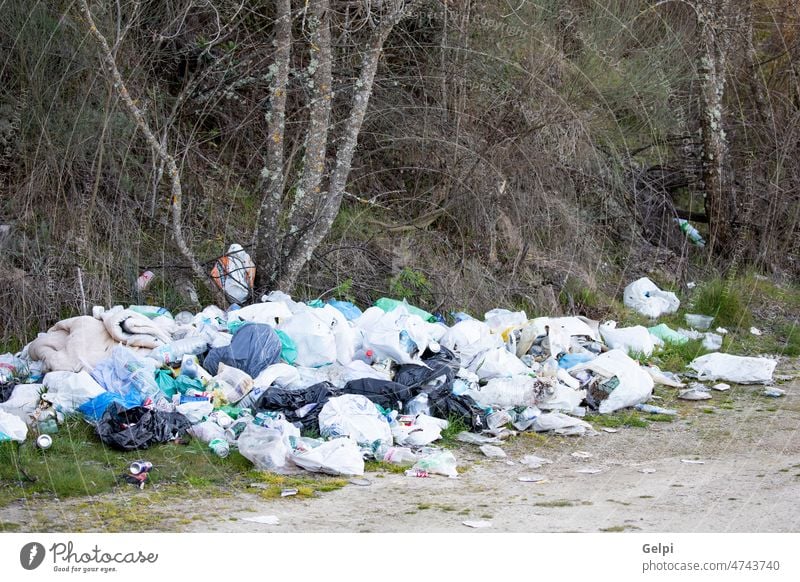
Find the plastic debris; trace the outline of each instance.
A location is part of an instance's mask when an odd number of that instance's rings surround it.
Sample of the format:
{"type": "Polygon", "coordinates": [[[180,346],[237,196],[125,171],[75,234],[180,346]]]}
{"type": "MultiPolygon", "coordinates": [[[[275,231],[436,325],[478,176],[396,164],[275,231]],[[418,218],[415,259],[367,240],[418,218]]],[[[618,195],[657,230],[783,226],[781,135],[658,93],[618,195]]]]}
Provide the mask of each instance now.
{"type": "Polygon", "coordinates": [[[466,526],[472,528],[488,528],[492,527],[492,523],[488,521],[471,521],[470,520],[461,522],[466,526]]]}

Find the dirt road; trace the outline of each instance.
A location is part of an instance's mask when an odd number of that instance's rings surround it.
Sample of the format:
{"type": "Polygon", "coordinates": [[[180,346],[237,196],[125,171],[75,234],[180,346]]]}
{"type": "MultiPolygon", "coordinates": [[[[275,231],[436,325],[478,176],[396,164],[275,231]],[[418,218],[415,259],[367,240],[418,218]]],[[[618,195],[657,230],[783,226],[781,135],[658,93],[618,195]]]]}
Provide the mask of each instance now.
{"type": "MultiPolygon", "coordinates": [[[[508,460],[488,460],[474,446],[464,446],[454,452],[466,471],[458,478],[411,478],[400,474],[368,473],[369,486],[352,485],[309,499],[290,498],[267,500],[245,492],[213,499],[172,500],[158,505],[159,520],[134,529],[217,532],[262,531],[287,532],[458,532],[481,531],[528,532],[666,531],[671,532],[792,532],[800,530],[800,512],[796,507],[800,489],[800,380],[782,385],[788,394],[775,400],[761,395],[762,387],[739,387],[728,393],[715,393],[712,401],[680,403],[681,417],[672,423],[653,423],[645,428],[619,428],[617,433],[599,432],[598,436],[542,439],[523,435],[504,445],[508,460]],[[553,461],[534,470],[519,463],[523,456],[533,454],[553,461]],[[273,526],[248,522],[245,518],[262,515],[277,515],[281,524],[273,526]],[[466,520],[488,521],[492,527],[474,531],[461,523],[466,520]],[[545,482],[520,482],[519,476],[543,475],[545,482]],[[577,450],[591,454],[587,459],[571,456],[577,450]],[[681,460],[701,460],[704,464],[688,464],[681,460]],[[585,469],[600,470],[596,473],[577,472],[585,469]]],[[[126,531],[124,516],[116,524],[92,524],[85,499],[7,507],[0,511],[0,521],[22,523],[26,530],[112,529],[126,531]]],[[[89,503],[119,503],[112,495],[95,498],[89,503]]]]}

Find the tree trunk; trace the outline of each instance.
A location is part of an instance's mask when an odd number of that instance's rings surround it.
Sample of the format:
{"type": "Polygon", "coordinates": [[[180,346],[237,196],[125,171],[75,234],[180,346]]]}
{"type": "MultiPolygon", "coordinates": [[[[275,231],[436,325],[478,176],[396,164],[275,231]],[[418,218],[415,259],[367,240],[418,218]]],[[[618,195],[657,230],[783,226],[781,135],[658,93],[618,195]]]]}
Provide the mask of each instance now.
{"type": "Polygon", "coordinates": [[[271,70],[273,76],[270,84],[269,109],[265,115],[268,122],[268,135],[266,164],[262,171],[263,191],[257,226],[255,261],[257,266],[256,273],[256,289],[260,291],[269,289],[277,279],[281,256],[280,251],[280,237],[278,229],[283,197],[284,181],[284,156],[286,105],[286,100],[290,63],[292,39],[292,25],[291,0],[276,0],[275,41],[275,60],[271,70]]]}
{"type": "Polygon", "coordinates": [[[696,7],[701,46],[698,66],[700,77],[702,100],[701,114],[702,168],[701,175],[705,196],[705,208],[709,223],[708,251],[712,255],[724,250],[731,239],[732,203],[726,172],[728,148],[723,125],[725,117],[724,112],[725,78],[727,39],[730,33],[727,29],[727,17],[730,11],[729,0],[697,0],[696,7]]]}

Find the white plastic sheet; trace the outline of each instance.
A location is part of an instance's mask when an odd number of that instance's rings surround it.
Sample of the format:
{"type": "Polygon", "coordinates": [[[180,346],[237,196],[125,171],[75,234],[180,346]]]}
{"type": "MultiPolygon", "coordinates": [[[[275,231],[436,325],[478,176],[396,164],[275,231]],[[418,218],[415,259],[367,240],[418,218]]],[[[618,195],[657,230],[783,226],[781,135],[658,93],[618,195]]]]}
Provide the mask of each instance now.
{"type": "Polygon", "coordinates": [[[777,364],[776,360],[764,358],[738,356],[722,353],[712,353],[697,358],[690,363],[689,367],[696,371],[700,380],[723,380],[743,384],[756,384],[770,382],[777,364]]]}
{"type": "Polygon", "coordinates": [[[538,384],[543,380],[524,375],[518,375],[510,378],[498,378],[490,380],[485,386],[477,388],[470,388],[466,393],[474,399],[479,406],[486,407],[508,408],[518,406],[533,406],[542,389],[538,384]]]}
{"type": "Polygon", "coordinates": [[[49,402],[59,411],[65,414],[74,413],[78,407],[106,391],[91,376],[88,372],[84,371],[76,373],[65,371],[53,371],[45,375],[42,382],[47,391],[43,399],[49,402]]]}
{"type": "Polygon", "coordinates": [[[291,452],[289,444],[289,438],[276,428],[269,428],[253,424],[249,424],[238,438],[237,445],[240,453],[254,464],[257,469],[282,474],[289,474],[296,473],[297,469],[293,462],[288,458],[291,452]]]}
{"type": "Polygon", "coordinates": [[[516,355],[511,353],[504,347],[497,347],[482,352],[476,355],[468,365],[468,369],[476,374],[482,379],[502,378],[525,374],[531,371],[516,355]]]}
{"type": "Polygon", "coordinates": [[[651,318],[656,318],[662,315],[676,312],[680,305],[680,301],[674,293],[662,291],[648,278],[644,277],[628,285],[624,290],[623,299],[624,305],[635,310],[641,314],[651,318]]]}

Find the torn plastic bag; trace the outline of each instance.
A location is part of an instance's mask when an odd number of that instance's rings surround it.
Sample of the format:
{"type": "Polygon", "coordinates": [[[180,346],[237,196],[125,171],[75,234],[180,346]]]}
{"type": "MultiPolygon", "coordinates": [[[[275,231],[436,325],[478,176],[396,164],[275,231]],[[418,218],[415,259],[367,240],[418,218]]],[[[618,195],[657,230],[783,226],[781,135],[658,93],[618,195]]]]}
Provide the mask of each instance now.
{"type": "Polygon", "coordinates": [[[341,391],[345,394],[358,394],[367,397],[373,402],[388,410],[396,410],[401,411],[406,404],[412,399],[414,395],[409,387],[395,382],[370,378],[355,380],[347,383],[341,391]]]}
{"type": "Polygon", "coordinates": [[[452,326],[442,337],[438,343],[459,355],[462,364],[467,364],[475,355],[488,349],[503,347],[504,343],[500,335],[492,334],[490,328],[483,322],[473,319],[461,321],[452,326]]]}
{"type": "MultiPolygon", "coordinates": [[[[589,370],[601,376],[604,380],[596,386],[609,395],[599,403],[599,412],[604,414],[645,402],[650,398],[654,384],[653,378],[638,363],[620,350],[615,349],[602,354],[591,361],[572,368],[572,373],[584,370],[589,370]]],[[[588,396],[599,393],[590,389],[588,396]]]]}
{"type": "Polygon", "coordinates": [[[290,458],[296,465],[308,471],[333,475],[360,476],[364,474],[364,460],[357,443],[351,438],[344,437],[325,441],[315,441],[317,446],[311,446],[310,439],[301,439],[291,453],[290,458]]]}
{"type": "Polygon", "coordinates": [[[254,407],[257,411],[282,411],[287,420],[292,423],[301,422],[305,430],[312,430],[319,431],[318,417],[323,405],[333,396],[337,394],[334,386],[326,381],[302,390],[287,390],[274,387],[264,392],[259,399],[255,402],[254,407]]]}
{"type": "Polygon", "coordinates": [[[165,399],[165,395],[161,391],[155,379],[155,361],[147,358],[140,358],[131,350],[122,346],[116,346],[111,353],[111,357],[98,363],[91,372],[92,378],[96,380],[99,385],[109,391],[119,394],[127,401],[132,401],[139,397],[141,403],[147,398],[155,400],[165,399]]]}
{"type": "Polygon", "coordinates": [[[0,442],[9,441],[15,441],[20,443],[24,442],[27,436],[28,428],[25,422],[16,415],[8,413],[0,409],[0,442]]]}
{"type": "MultiPolygon", "coordinates": [[[[376,360],[391,359],[400,364],[421,363],[420,352],[425,350],[425,346],[412,339],[406,327],[406,323],[415,317],[409,314],[404,307],[402,305],[393,311],[385,312],[376,307],[367,309],[364,313],[355,323],[363,334],[362,348],[373,350],[376,360]]],[[[417,317],[417,323],[425,323],[417,317]]]]}
{"type": "Polygon", "coordinates": [[[30,370],[27,362],[21,358],[17,357],[10,353],[0,354],[0,384],[5,384],[14,382],[19,383],[24,383],[28,378],[30,374],[30,370]]]}
{"type": "Polygon", "coordinates": [[[275,327],[292,317],[293,315],[288,306],[282,302],[265,302],[263,303],[256,303],[231,312],[228,316],[228,323],[239,321],[245,322],[265,324],[275,327]]]}
{"type": "Polygon", "coordinates": [[[688,366],[697,372],[698,380],[723,380],[743,384],[758,384],[770,382],[777,364],[776,360],[766,358],[737,356],[721,353],[712,353],[694,359],[688,366]]]}
{"type": "Polygon", "coordinates": [[[203,366],[212,375],[217,375],[219,363],[223,363],[243,371],[252,377],[256,377],[267,367],[279,361],[282,347],[279,337],[271,326],[264,324],[247,324],[237,330],[229,346],[211,349],[204,359],[203,366]]]}
{"type": "Polygon", "coordinates": [[[685,386],[675,374],[667,372],[668,373],[662,372],[657,366],[643,366],[643,369],[649,374],[656,384],[659,384],[672,387],[683,387],[685,386]]]}
{"type": "Polygon", "coordinates": [[[208,443],[217,438],[225,440],[225,430],[215,422],[207,420],[192,426],[188,431],[190,435],[205,443],[208,443]]]}
{"type": "Polygon", "coordinates": [[[455,395],[452,391],[452,384],[448,383],[437,388],[428,393],[428,400],[432,416],[445,419],[456,418],[461,420],[475,432],[487,429],[485,410],[478,405],[473,398],[466,394],[455,395]]]}
{"type": "Polygon", "coordinates": [[[633,352],[642,353],[647,356],[652,355],[655,345],[654,340],[647,328],[640,326],[634,326],[626,328],[616,328],[616,322],[609,322],[599,326],[600,332],[608,347],[614,350],[618,349],[628,353],[633,352]]]}
{"type": "Polygon", "coordinates": [[[308,309],[297,313],[293,317],[281,324],[279,329],[290,337],[296,346],[297,354],[296,365],[306,367],[317,367],[331,364],[337,360],[337,345],[336,338],[331,328],[324,320],[317,316],[314,309],[308,309]]]}
{"type": "Polygon", "coordinates": [[[240,454],[252,462],[257,469],[282,474],[293,474],[299,471],[289,457],[291,450],[289,443],[289,436],[284,435],[281,431],[275,428],[270,428],[249,423],[236,441],[240,454]]]}
{"type": "Polygon", "coordinates": [[[385,416],[378,410],[374,403],[364,396],[355,394],[346,394],[341,396],[330,398],[322,408],[319,415],[320,435],[329,438],[348,436],[354,438],[360,447],[368,449],[378,458],[382,458],[383,453],[391,446],[393,441],[390,427],[385,416]]]}
{"type": "Polygon", "coordinates": [[[557,434],[572,435],[579,435],[593,430],[590,424],[580,419],[576,418],[557,412],[544,413],[536,417],[531,426],[535,432],[546,432],[553,431],[557,434]]]}
{"type": "Polygon", "coordinates": [[[429,473],[438,474],[450,477],[458,477],[457,466],[457,462],[455,457],[451,451],[434,451],[419,459],[413,466],[411,471],[417,470],[429,473]]]}
{"type": "Polygon", "coordinates": [[[109,405],[114,402],[118,403],[124,408],[128,409],[140,406],[142,403],[141,397],[137,394],[130,394],[125,398],[117,393],[106,391],[86,402],[78,407],[77,411],[82,414],[91,424],[95,424],[100,421],[109,405]]]}
{"type": "Polygon", "coordinates": [[[506,309],[496,308],[485,313],[484,318],[485,322],[492,332],[496,334],[500,334],[512,328],[522,327],[528,321],[528,317],[524,311],[514,312],[506,309]]]}
{"type": "Polygon", "coordinates": [[[409,425],[404,425],[397,422],[391,425],[392,434],[396,443],[403,446],[414,447],[425,446],[441,438],[441,431],[447,428],[448,421],[432,417],[424,414],[420,414],[415,417],[413,424],[409,425]]]}
{"type": "Polygon", "coordinates": [[[103,443],[115,449],[126,451],[145,449],[153,445],[168,442],[185,434],[191,426],[190,422],[181,414],[176,412],[166,412],[138,407],[127,409],[117,402],[112,402],[105,411],[96,428],[97,433],[103,443]]]}
{"type": "Polygon", "coordinates": [[[541,398],[552,392],[554,380],[547,378],[536,378],[526,375],[519,375],[509,378],[498,378],[490,380],[485,386],[469,389],[467,393],[480,407],[507,408],[518,406],[532,406],[541,398]]]}
{"type": "Polygon", "coordinates": [[[662,315],[676,312],[681,304],[675,293],[662,291],[646,276],[629,284],[625,289],[623,295],[623,301],[625,306],[633,309],[641,314],[651,318],[656,318],[662,315]]]}
{"type": "Polygon", "coordinates": [[[255,278],[255,265],[251,258],[241,245],[235,243],[230,245],[226,254],[217,259],[211,271],[211,277],[220,289],[235,303],[242,303],[247,300],[252,291],[255,278]]]}
{"type": "Polygon", "coordinates": [[[33,423],[32,415],[36,410],[38,406],[43,388],[42,384],[18,384],[14,389],[10,398],[3,403],[0,403],[0,409],[9,414],[15,415],[28,425],[33,423]]]}
{"type": "Polygon", "coordinates": [[[543,410],[558,410],[569,413],[578,408],[586,396],[586,390],[576,390],[562,384],[557,383],[552,394],[545,398],[537,401],[537,406],[543,410]]]}
{"type": "Polygon", "coordinates": [[[176,412],[180,413],[188,420],[191,425],[194,425],[202,421],[213,412],[213,405],[208,401],[193,401],[180,404],[176,408],[176,412]]]}
{"type": "Polygon", "coordinates": [[[504,378],[529,373],[531,370],[518,358],[504,347],[496,347],[476,354],[466,367],[471,371],[477,374],[481,379],[504,378]]]}

